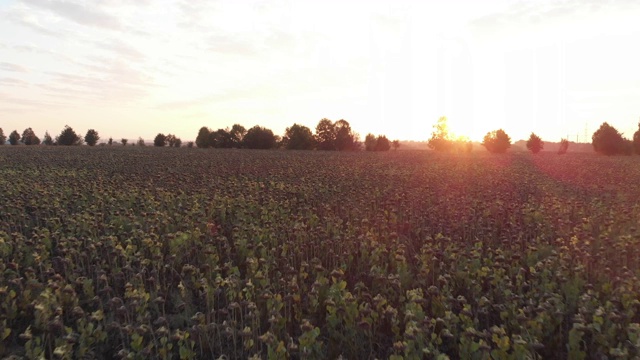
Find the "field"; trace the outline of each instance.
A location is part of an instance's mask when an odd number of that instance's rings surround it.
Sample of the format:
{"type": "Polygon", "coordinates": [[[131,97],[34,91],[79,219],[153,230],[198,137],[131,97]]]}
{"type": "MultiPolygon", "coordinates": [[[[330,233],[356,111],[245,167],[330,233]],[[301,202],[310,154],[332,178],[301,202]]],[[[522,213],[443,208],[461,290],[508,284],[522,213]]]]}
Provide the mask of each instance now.
{"type": "Polygon", "coordinates": [[[254,358],[507,359],[566,359],[636,358],[640,357],[640,160],[636,157],[605,157],[588,154],[484,154],[450,155],[419,151],[363,153],[135,148],[131,147],[1,147],[0,155],[0,356],[71,359],[90,358],[170,359],[254,358]]]}

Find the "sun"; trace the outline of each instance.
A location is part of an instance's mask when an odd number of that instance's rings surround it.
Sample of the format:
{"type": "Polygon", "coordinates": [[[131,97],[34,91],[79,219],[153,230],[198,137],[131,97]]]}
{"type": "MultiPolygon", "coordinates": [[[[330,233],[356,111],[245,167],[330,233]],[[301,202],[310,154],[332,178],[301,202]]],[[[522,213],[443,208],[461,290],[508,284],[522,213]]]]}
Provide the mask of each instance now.
{"type": "MultiPolygon", "coordinates": [[[[473,121],[466,121],[463,119],[452,119],[444,116],[445,120],[446,130],[448,132],[450,139],[459,140],[481,142],[488,130],[488,124],[483,124],[473,121]]],[[[434,126],[439,122],[434,122],[434,126]]]]}

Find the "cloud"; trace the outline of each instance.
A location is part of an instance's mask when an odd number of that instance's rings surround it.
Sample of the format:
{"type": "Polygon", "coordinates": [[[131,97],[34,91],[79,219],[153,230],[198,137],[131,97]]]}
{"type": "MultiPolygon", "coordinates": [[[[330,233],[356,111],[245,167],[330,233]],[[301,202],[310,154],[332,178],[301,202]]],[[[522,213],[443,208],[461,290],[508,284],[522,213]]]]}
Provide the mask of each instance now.
{"type": "Polygon", "coordinates": [[[19,87],[26,87],[30,85],[29,83],[25,81],[20,79],[14,78],[4,77],[6,78],[0,78],[0,85],[12,86],[19,87]]]}
{"type": "Polygon", "coordinates": [[[120,58],[125,58],[132,61],[141,61],[145,60],[146,56],[136,48],[126,43],[121,40],[113,40],[111,41],[99,42],[95,44],[108,51],[115,53],[120,58]]]}
{"type": "Polygon", "coordinates": [[[241,55],[250,56],[259,54],[263,47],[257,42],[245,35],[240,35],[220,34],[218,35],[210,36],[208,40],[208,50],[212,51],[216,53],[235,55],[241,55]]]}
{"type": "Polygon", "coordinates": [[[72,21],[78,24],[91,27],[96,27],[114,30],[120,30],[122,25],[118,18],[104,11],[96,10],[100,7],[83,5],[74,2],[62,0],[22,0],[23,2],[32,6],[47,10],[61,17],[72,21]]]}
{"type": "Polygon", "coordinates": [[[66,35],[59,31],[50,29],[42,24],[38,16],[27,8],[21,7],[12,7],[2,13],[2,16],[12,22],[30,29],[35,32],[42,35],[55,37],[58,38],[62,38],[66,35]]]}
{"type": "Polygon", "coordinates": [[[16,64],[4,62],[0,62],[0,69],[2,70],[16,72],[25,73],[29,72],[29,70],[23,66],[16,64]]]}

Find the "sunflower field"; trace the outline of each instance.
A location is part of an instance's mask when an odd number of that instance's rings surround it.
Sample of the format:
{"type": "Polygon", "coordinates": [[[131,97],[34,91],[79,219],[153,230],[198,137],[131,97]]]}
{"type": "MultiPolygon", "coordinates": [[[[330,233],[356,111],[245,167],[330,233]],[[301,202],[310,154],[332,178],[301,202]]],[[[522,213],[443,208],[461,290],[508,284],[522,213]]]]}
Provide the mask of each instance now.
{"type": "Polygon", "coordinates": [[[439,154],[425,151],[363,152],[350,153],[133,147],[5,147],[0,147],[0,358],[53,359],[542,359],[638,359],[640,350],[640,161],[635,157],[613,158],[588,154],[439,154]]]}

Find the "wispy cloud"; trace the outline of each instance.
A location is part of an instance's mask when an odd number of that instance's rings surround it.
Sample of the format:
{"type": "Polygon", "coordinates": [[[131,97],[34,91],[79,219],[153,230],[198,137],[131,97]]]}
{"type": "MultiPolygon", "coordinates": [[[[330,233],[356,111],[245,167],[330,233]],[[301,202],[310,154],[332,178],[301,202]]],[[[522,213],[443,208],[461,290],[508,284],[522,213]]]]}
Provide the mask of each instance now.
{"type": "Polygon", "coordinates": [[[43,9],[45,9],[63,18],[67,19],[84,26],[106,28],[104,29],[118,30],[122,28],[122,25],[118,18],[108,13],[95,5],[85,5],[70,1],[58,0],[21,0],[26,4],[43,9]]]}
{"type": "Polygon", "coordinates": [[[0,70],[12,71],[13,72],[26,73],[30,71],[25,67],[24,66],[12,63],[4,62],[0,62],[0,70]]]}

